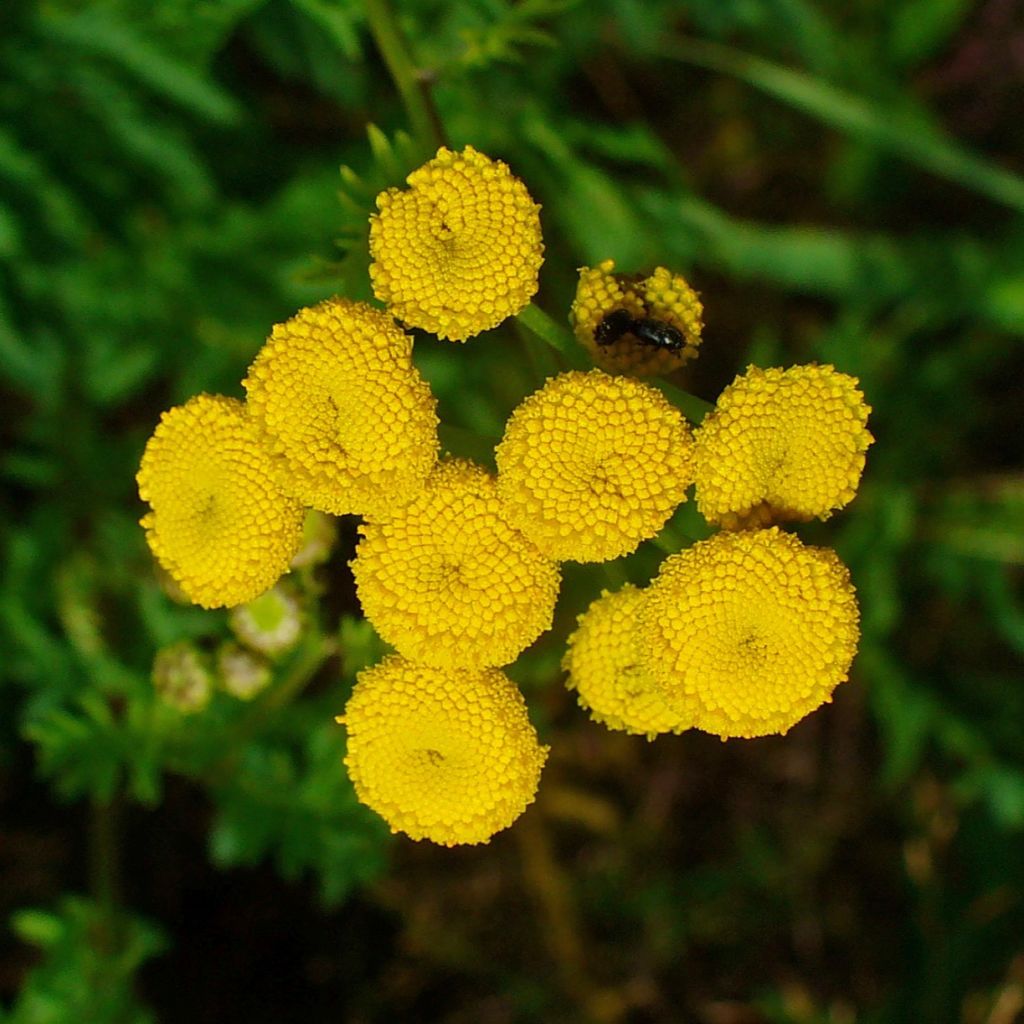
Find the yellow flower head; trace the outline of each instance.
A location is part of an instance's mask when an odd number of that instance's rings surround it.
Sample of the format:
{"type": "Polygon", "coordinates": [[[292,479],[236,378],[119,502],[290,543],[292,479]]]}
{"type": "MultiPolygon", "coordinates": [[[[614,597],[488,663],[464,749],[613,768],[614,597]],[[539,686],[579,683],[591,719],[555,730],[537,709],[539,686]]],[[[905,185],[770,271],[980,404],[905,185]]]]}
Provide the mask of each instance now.
{"type": "Polygon", "coordinates": [[[460,153],[441,148],[434,159],[407,176],[409,190],[389,189],[377,197],[378,214],[371,218],[370,249],[373,261],[370,272],[376,296],[404,323],[454,341],[461,341],[494,327],[526,306],[538,288],[538,272],[543,260],[539,210],[524,186],[502,161],[494,161],[468,146],[460,153]]]}
{"type": "Polygon", "coordinates": [[[408,658],[434,666],[478,668],[507,664],[550,626],[560,580],[559,568],[502,518],[494,480],[485,470],[463,460],[441,463],[418,496],[391,517],[365,524],[352,567],[363,611],[383,638],[408,658]]]}
{"type": "Polygon", "coordinates": [[[682,501],[693,478],[693,440],[683,416],[657,389],[628,377],[613,377],[595,369],[587,373],[572,371],[547,381],[543,388],[527,397],[511,415],[496,453],[499,491],[509,521],[531,539],[550,559],[602,562],[633,551],[640,542],[655,535],[682,501]]]}
{"type": "Polygon", "coordinates": [[[599,367],[611,373],[647,376],[670,373],[697,355],[701,340],[703,307],[697,294],[683,277],[659,266],[649,276],[614,274],[614,260],[605,260],[596,266],[581,268],[576,294],[570,313],[570,319],[577,338],[599,367]],[[642,342],[629,330],[610,343],[598,344],[594,334],[605,317],[618,310],[624,310],[634,319],[655,319],[673,328],[681,334],[684,346],[676,352],[642,342]]]}
{"type": "Polygon", "coordinates": [[[569,639],[562,666],[569,674],[566,685],[577,690],[580,705],[591,710],[591,716],[611,729],[646,735],[649,739],[660,733],[682,731],[693,724],[668,706],[643,665],[637,645],[637,613],[646,593],[628,584],[616,593],[603,592],[578,619],[578,627],[569,639]]]}
{"type": "Polygon", "coordinates": [[[645,666],[668,704],[703,730],[728,738],[782,733],[830,698],[834,688],[846,678],[858,641],[858,607],[848,571],[832,550],[804,546],[797,538],[774,527],[767,530],[720,533],[666,560],[640,608],[640,646],[645,666]]]}
{"type": "Polygon", "coordinates": [[[730,528],[767,524],[774,521],[824,518],[853,499],[863,469],[866,450],[874,439],[865,426],[870,410],[853,377],[837,372],[831,365],[809,365],[763,370],[752,366],[721,393],[715,408],[697,432],[696,497],[699,510],[708,521],[730,528]]]}
{"type": "Polygon", "coordinates": [[[360,674],[341,721],[348,731],[346,764],[358,798],[384,818],[393,831],[448,846],[487,842],[495,833],[509,826],[533,800],[548,748],[540,745],[519,691],[500,670],[434,669],[393,655],[360,674]]]}
{"type": "Polygon", "coordinates": [[[302,310],[289,321],[275,326],[244,380],[250,411],[263,432],[265,442],[281,463],[281,481],[302,502],[326,513],[379,514],[405,502],[421,487],[436,461],[438,449],[436,403],[429,387],[411,363],[411,339],[385,314],[362,303],[336,298],[302,310]]]}
{"type": "Polygon", "coordinates": [[[281,490],[271,459],[260,444],[258,433],[242,402],[224,397],[201,394],[165,413],[145,448],[137,478],[140,496],[152,509],[140,520],[153,554],[191,601],[208,608],[237,605],[250,601],[272,586],[286,570],[300,543],[303,514],[300,504],[281,490]]]}

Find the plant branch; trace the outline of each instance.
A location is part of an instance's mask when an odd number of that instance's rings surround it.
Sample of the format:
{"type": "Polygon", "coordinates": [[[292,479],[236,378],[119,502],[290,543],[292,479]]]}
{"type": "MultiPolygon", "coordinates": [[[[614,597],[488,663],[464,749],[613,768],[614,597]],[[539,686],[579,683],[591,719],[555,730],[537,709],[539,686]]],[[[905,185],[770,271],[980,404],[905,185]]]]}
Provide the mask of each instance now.
{"type": "Polygon", "coordinates": [[[371,32],[400,95],[412,130],[425,153],[430,153],[445,143],[444,130],[438,113],[430,97],[428,86],[419,73],[395,19],[389,0],[366,0],[365,8],[371,32]]]}
{"type": "Polygon", "coordinates": [[[94,798],[91,805],[88,848],[90,887],[92,895],[101,910],[104,923],[103,934],[97,938],[106,953],[117,947],[118,909],[121,897],[120,862],[119,842],[121,801],[119,794],[115,793],[110,799],[94,798]]]}
{"type": "Polygon", "coordinates": [[[307,685],[327,659],[337,652],[337,643],[319,633],[313,633],[296,655],[283,679],[265,694],[246,716],[240,719],[225,738],[225,752],[204,774],[206,781],[215,784],[222,782],[235,766],[246,743],[257,734],[272,717],[299,696],[307,685]]]}

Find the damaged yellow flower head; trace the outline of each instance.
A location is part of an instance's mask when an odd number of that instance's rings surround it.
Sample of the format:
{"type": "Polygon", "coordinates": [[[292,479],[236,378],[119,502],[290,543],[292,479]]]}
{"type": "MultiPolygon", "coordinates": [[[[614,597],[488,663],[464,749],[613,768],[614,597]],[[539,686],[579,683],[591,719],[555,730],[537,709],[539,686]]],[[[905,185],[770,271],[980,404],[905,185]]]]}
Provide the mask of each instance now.
{"type": "Polygon", "coordinates": [[[701,340],[703,307],[697,294],[681,276],[659,266],[648,276],[614,274],[614,260],[605,260],[596,266],[580,268],[576,294],[570,313],[570,320],[577,338],[599,367],[611,373],[647,376],[670,373],[697,355],[701,340]],[[628,317],[622,317],[621,328],[627,319],[657,321],[677,332],[680,346],[676,352],[647,343],[632,330],[604,329],[608,334],[604,343],[599,343],[602,321],[618,311],[625,311],[628,317]]]}
{"type": "Polygon", "coordinates": [[[377,514],[405,503],[419,490],[435,463],[438,451],[436,403],[429,386],[411,363],[411,339],[385,314],[362,303],[336,298],[302,310],[286,323],[276,325],[243,381],[251,414],[262,430],[266,444],[280,462],[282,483],[303,503],[332,514],[377,514]]]}
{"type": "Polygon", "coordinates": [[[824,519],[854,498],[865,462],[865,452],[874,439],[866,427],[869,410],[855,378],[836,371],[831,365],[795,366],[787,370],[750,368],[721,393],[715,408],[697,432],[696,497],[699,510],[708,521],[729,528],[768,524],[774,521],[824,519]]]}
{"type": "Polygon", "coordinates": [[[644,665],[670,706],[703,730],[727,738],[782,733],[830,698],[835,687],[846,678],[858,641],[858,607],[848,571],[832,550],[804,546],[795,536],[773,529],[719,534],[667,559],[640,607],[640,648],[644,665]]]}
{"type": "Polygon", "coordinates": [[[509,826],[534,799],[548,748],[540,745],[519,691],[499,669],[476,671],[431,668],[394,655],[360,674],[341,721],[348,731],[346,764],[358,798],[383,817],[393,831],[448,846],[486,842],[497,832],[509,826]]]}
{"type": "Polygon", "coordinates": [[[140,497],[152,508],[140,521],[153,554],[191,601],[208,608],[237,605],[250,601],[272,586],[286,570],[300,543],[303,509],[281,489],[272,463],[242,402],[221,396],[201,394],[165,413],[145,449],[137,476],[140,497]]]}
{"type": "Polygon", "coordinates": [[[605,561],[633,551],[644,540],[656,535],[684,498],[693,475],[692,437],[681,413],[655,388],[627,377],[613,377],[595,369],[587,373],[572,371],[549,380],[542,389],[527,397],[511,415],[496,453],[499,491],[507,517],[551,559],[587,562],[605,561]]]}
{"type": "Polygon", "coordinates": [[[580,706],[590,709],[592,718],[611,729],[646,735],[650,739],[659,733],[683,731],[694,724],[667,705],[660,691],[644,668],[637,644],[637,622],[639,608],[646,593],[630,584],[614,593],[605,592],[579,617],[576,630],[570,637],[562,665],[569,674],[566,684],[568,688],[577,690],[580,706]]]}
{"type": "Polygon", "coordinates": [[[551,624],[560,578],[559,568],[502,518],[494,480],[485,470],[466,461],[441,462],[419,495],[388,518],[365,523],[352,568],[364,613],[383,638],[405,656],[430,665],[480,668],[509,664],[551,624]]]}
{"type": "Polygon", "coordinates": [[[399,320],[448,340],[462,341],[493,327],[525,307],[537,290],[539,269],[544,259],[538,207],[522,184],[502,161],[494,161],[468,146],[459,153],[441,147],[435,158],[408,176],[408,190],[390,189],[377,196],[378,214],[371,218],[370,247],[372,262],[370,270],[375,294],[399,320]]]}

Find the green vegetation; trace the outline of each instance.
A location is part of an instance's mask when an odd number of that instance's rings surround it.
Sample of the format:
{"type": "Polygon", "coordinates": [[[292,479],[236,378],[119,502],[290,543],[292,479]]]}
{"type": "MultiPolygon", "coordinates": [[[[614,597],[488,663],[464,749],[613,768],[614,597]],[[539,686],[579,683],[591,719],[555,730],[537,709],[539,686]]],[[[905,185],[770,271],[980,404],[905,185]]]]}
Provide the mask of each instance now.
{"type": "MultiPolygon", "coordinates": [[[[1024,405],[1024,140],[1010,52],[1024,42],[1011,2],[948,0],[520,0],[377,0],[5,0],[0,16],[0,385],[3,397],[0,526],[0,915],[0,1022],[444,1020],[1012,1024],[1024,1007],[1024,485],[1020,413],[1024,405]],[[156,575],[140,527],[133,473],[160,412],[202,390],[242,397],[238,381],[272,325],[327,294],[369,298],[366,239],[373,197],[428,157],[441,139],[506,160],[542,205],[546,253],[537,305],[558,322],[566,316],[579,266],[612,256],[621,270],[670,265],[701,291],[708,321],[700,358],[680,384],[710,402],[742,367],[820,360],[861,378],[876,438],[858,499],[832,521],[799,532],[838,549],[858,586],[865,631],[852,678],[827,707],[784,737],[724,744],[696,733],[647,743],[594,726],[561,686],[558,659],[573,618],[610,578],[600,566],[569,567],[554,633],[511,670],[552,753],[536,809],[486,847],[450,851],[398,839],[356,801],[343,769],[344,733],[334,724],[359,668],[376,660],[381,645],[359,616],[347,568],[356,528],[345,520],[330,563],[297,575],[324,610],[297,648],[274,661],[274,682],[249,703],[218,692],[203,713],[185,716],[157,698],[150,675],[155,652],[185,638],[210,655],[229,636],[228,615],[175,604],[156,575]]],[[[506,415],[562,358],[512,321],[462,347],[423,338],[415,356],[437,394],[450,448],[469,455],[499,439],[506,415]]],[[[643,583],[661,556],[648,545],[610,571],[643,583]]],[[[683,536],[699,526],[685,506],[674,524],[683,536]]]]}

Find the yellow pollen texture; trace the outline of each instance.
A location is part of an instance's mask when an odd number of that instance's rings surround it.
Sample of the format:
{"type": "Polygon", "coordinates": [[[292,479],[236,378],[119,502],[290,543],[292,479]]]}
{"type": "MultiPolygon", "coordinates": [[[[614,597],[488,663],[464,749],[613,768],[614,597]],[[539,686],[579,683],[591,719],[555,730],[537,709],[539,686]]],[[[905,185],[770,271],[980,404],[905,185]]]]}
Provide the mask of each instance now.
{"type": "Polygon", "coordinates": [[[606,260],[593,267],[580,268],[576,295],[570,311],[570,320],[577,339],[592,357],[596,365],[610,373],[649,376],[669,373],[697,356],[701,341],[703,306],[697,294],[683,277],[659,266],[649,276],[616,274],[614,260],[606,260]],[[680,330],[685,345],[676,353],[641,342],[629,331],[610,344],[600,345],[595,341],[595,332],[603,319],[615,310],[625,310],[634,318],[654,318],[680,330]]]}
{"type": "Polygon", "coordinates": [[[869,410],[855,378],[836,371],[831,365],[795,365],[788,370],[751,367],[722,392],[714,409],[697,432],[696,497],[699,510],[708,521],[731,529],[780,521],[826,518],[853,499],[865,464],[865,453],[873,439],[866,426],[869,410]]]}
{"type": "Polygon", "coordinates": [[[683,415],[655,388],[628,377],[615,377],[596,370],[585,373],[572,371],[549,380],[540,390],[527,397],[512,414],[496,453],[499,491],[508,520],[530,538],[550,559],[601,562],[632,552],[643,540],[655,536],[682,501],[693,478],[693,442],[683,415]]]}
{"type": "Polygon", "coordinates": [[[797,538],[774,527],[766,530],[722,532],[666,560],[640,608],[640,648],[647,670],[670,706],[692,719],[697,728],[727,738],[783,733],[830,698],[835,687],[846,678],[859,639],[857,602],[847,569],[832,550],[805,546],[797,538]]]}
{"type": "Polygon", "coordinates": [[[251,413],[261,428],[266,444],[280,462],[282,483],[305,504],[331,514],[379,514],[405,503],[418,491],[435,464],[438,452],[436,403],[429,386],[411,362],[411,339],[385,314],[362,303],[336,298],[302,310],[285,323],[276,326],[243,380],[251,413]]]}
{"type": "Polygon", "coordinates": [[[208,608],[241,605],[264,593],[286,570],[300,543],[303,514],[300,504],[281,490],[272,463],[242,402],[221,396],[201,394],[163,414],[145,449],[137,476],[140,497],[152,508],[140,521],[153,554],[191,601],[208,608]]]}
{"type": "Polygon", "coordinates": [[[392,516],[363,525],[355,559],[351,564],[364,613],[385,640],[407,657],[433,666],[479,668],[509,664],[550,625],[560,582],[559,567],[503,519],[494,479],[483,469],[462,459],[441,463],[419,495],[392,516]]]}
{"type": "Polygon", "coordinates": [[[543,255],[539,211],[522,182],[513,176],[504,162],[492,160],[469,146],[457,153],[441,147],[435,158],[408,176],[408,190],[390,189],[377,196],[378,214],[370,219],[371,278],[376,296],[403,322],[452,341],[462,341],[493,327],[525,307],[536,292],[543,255]]]}
{"type": "Polygon", "coordinates": [[[637,624],[639,608],[646,593],[630,584],[614,593],[604,592],[578,619],[577,629],[570,637],[562,665],[569,674],[566,684],[568,688],[577,690],[580,706],[590,709],[591,717],[611,729],[646,735],[650,739],[662,732],[680,732],[694,725],[668,706],[643,664],[637,644],[638,634],[637,624]]]}
{"type": "Polygon", "coordinates": [[[341,719],[348,732],[346,764],[358,798],[387,821],[392,830],[447,846],[483,843],[513,822],[534,799],[548,748],[540,745],[519,690],[500,670],[439,669],[413,663],[395,654],[361,673],[341,719]]]}

